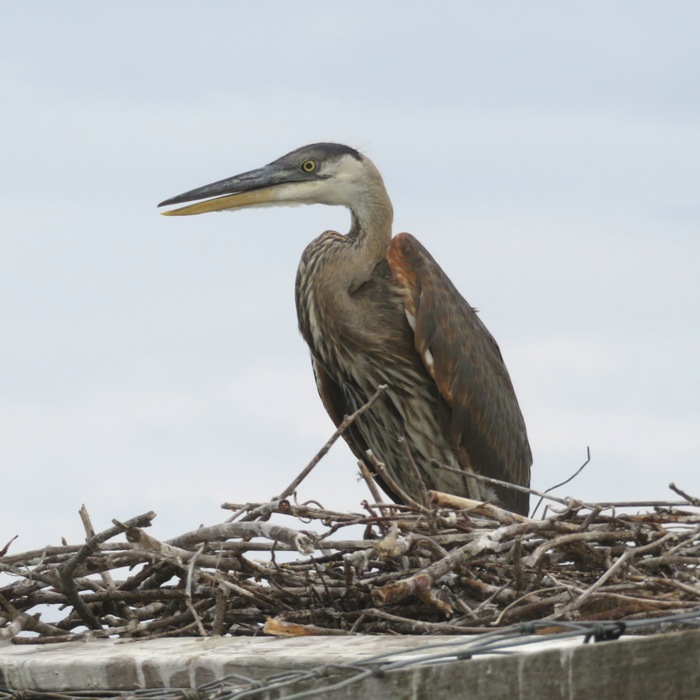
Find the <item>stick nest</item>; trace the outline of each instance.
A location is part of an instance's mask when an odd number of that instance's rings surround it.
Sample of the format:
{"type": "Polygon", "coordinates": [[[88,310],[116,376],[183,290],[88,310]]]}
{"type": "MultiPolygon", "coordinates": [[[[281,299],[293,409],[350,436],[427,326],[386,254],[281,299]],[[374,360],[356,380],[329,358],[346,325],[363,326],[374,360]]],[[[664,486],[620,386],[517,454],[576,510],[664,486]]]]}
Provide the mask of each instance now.
{"type": "Polygon", "coordinates": [[[620,504],[588,504],[562,498],[539,519],[518,516],[490,505],[430,492],[427,503],[408,506],[364,502],[360,513],[328,512],[313,502],[298,504],[284,498],[257,504],[223,504],[234,512],[228,522],[192,531],[162,543],[145,532],[156,514],[148,512],[95,535],[85,508],[81,512],[87,535],[85,544],[56,546],[12,555],[0,549],[0,570],[11,583],[0,586],[0,635],[17,643],[47,643],[94,637],[151,638],[163,636],[212,635],[393,633],[410,634],[474,634],[533,620],[557,622],[576,620],[631,620],[687,612],[700,608],[700,513],[697,500],[679,491],[685,500],[644,504],[645,510],[621,513],[620,504]]]}

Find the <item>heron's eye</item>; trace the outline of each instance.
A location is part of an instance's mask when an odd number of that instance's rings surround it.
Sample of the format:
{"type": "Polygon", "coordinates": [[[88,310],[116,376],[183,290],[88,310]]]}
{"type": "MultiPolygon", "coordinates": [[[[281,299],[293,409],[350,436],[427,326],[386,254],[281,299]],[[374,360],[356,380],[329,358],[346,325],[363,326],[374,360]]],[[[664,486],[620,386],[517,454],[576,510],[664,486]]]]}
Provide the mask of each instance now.
{"type": "Polygon", "coordinates": [[[317,165],[316,161],[312,159],[308,159],[301,164],[301,168],[304,172],[308,173],[312,173],[317,169],[317,165]]]}

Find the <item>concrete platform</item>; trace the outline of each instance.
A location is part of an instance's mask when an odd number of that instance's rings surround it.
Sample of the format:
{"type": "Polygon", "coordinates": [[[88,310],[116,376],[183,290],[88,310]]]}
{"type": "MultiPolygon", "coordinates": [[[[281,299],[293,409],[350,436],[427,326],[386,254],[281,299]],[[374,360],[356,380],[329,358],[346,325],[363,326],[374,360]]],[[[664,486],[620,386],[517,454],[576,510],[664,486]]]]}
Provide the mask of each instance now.
{"type": "Polygon", "coordinates": [[[14,645],[8,642],[0,643],[0,688],[37,691],[128,690],[151,688],[197,688],[235,674],[239,677],[229,679],[231,693],[251,687],[251,681],[269,679],[252,698],[278,698],[309,687],[328,687],[346,679],[348,685],[316,696],[339,698],[415,698],[442,697],[462,688],[460,696],[481,700],[500,700],[513,697],[523,700],[582,700],[612,698],[616,700],[698,700],[700,696],[700,632],[696,630],[583,645],[580,637],[569,641],[512,647],[509,654],[456,658],[460,649],[468,654],[478,637],[382,637],[368,636],[272,638],[186,638],[128,642],[97,640],[49,645],[14,645]],[[286,672],[315,672],[316,676],[310,681],[291,676],[281,695],[269,687],[270,676],[286,672]],[[380,660],[375,656],[392,654],[380,660]]]}

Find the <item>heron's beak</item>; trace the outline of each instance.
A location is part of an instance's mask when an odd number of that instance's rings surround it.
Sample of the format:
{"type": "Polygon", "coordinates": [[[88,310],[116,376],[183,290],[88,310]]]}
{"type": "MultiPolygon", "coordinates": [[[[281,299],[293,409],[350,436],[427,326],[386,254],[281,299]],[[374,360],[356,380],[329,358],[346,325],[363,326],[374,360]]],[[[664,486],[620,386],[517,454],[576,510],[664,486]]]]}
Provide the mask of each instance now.
{"type": "Polygon", "coordinates": [[[158,207],[198,200],[205,200],[181,208],[160,212],[167,216],[183,216],[272,203],[280,199],[280,186],[290,181],[279,170],[268,165],[262,168],[216,182],[184,193],[161,202],[158,207]]]}

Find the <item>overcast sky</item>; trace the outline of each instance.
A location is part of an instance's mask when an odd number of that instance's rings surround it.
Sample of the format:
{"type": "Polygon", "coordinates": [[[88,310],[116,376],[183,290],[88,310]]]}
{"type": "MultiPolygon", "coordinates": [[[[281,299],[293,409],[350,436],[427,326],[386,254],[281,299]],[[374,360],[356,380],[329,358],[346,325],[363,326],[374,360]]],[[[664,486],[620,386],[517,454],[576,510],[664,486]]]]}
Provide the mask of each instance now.
{"type": "MultiPolygon", "coordinates": [[[[525,415],[534,456],[533,486],[544,489],[571,474],[591,447],[592,463],[563,493],[590,500],[670,497],[669,480],[699,495],[700,444],[700,200],[700,5],[695,2],[375,2],[31,2],[4,3],[0,28],[0,329],[0,544],[19,533],[13,552],[82,535],[77,509],[85,502],[98,530],[148,509],[159,513],[153,533],[163,539],[222,519],[221,501],[266,500],[286,486],[334,430],[316,394],[306,348],[297,331],[293,295],[296,266],[304,246],[325,228],[348,229],[345,210],[320,206],[258,210],[176,219],[160,217],[155,205],[166,197],[264,164],[305,143],[328,140],[354,145],[371,157],[383,174],[395,207],[395,231],[409,230],[427,246],[498,339],[525,415]]],[[[313,498],[330,508],[356,510],[364,497],[350,451],[340,443],[299,491],[302,500],[313,498]]]]}

